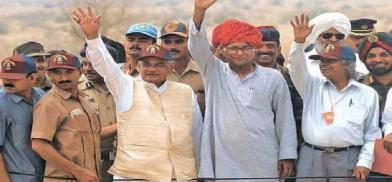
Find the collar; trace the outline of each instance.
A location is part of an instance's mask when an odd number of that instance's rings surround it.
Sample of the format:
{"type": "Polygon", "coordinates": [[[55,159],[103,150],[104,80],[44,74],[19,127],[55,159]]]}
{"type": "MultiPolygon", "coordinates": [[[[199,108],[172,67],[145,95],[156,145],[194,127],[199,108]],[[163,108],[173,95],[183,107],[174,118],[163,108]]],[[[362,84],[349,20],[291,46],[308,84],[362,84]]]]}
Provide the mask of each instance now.
{"type": "MultiPolygon", "coordinates": [[[[59,88],[54,85],[52,89],[54,94],[55,94],[59,96],[63,99],[66,100],[71,98],[72,97],[73,97],[71,93],[67,91],[63,90],[59,88]]],[[[78,96],[84,96],[83,92],[78,90],[77,93],[78,96]]]]}
{"type": "MultiPolygon", "coordinates": [[[[356,87],[361,87],[361,84],[353,79],[350,79],[348,83],[341,91],[342,92],[349,88],[353,86],[356,87]]],[[[325,78],[323,80],[324,85],[328,84],[332,86],[336,89],[335,85],[334,85],[329,79],[325,78]]]]}
{"type": "MultiPolygon", "coordinates": [[[[180,76],[182,76],[191,71],[198,72],[196,73],[201,73],[200,67],[198,65],[194,60],[190,59],[187,65],[181,75],[180,73],[180,76]]],[[[172,69],[172,72],[178,74],[175,70],[176,69],[172,69]]]]}
{"type": "Polygon", "coordinates": [[[241,79],[235,71],[231,69],[228,63],[224,63],[226,66],[226,70],[228,71],[226,71],[229,75],[230,77],[240,80],[242,82],[243,82],[256,76],[257,76],[258,73],[261,68],[259,67],[262,67],[254,63],[251,64],[255,66],[255,70],[254,70],[246,75],[245,77],[241,79]]]}
{"type": "MultiPolygon", "coordinates": [[[[17,104],[18,103],[22,101],[24,101],[27,103],[31,103],[26,101],[25,101],[26,100],[22,97],[16,94],[9,94],[7,93],[9,97],[13,102],[17,104]]],[[[31,92],[32,96],[32,102],[33,102],[37,99],[35,98],[39,98],[40,96],[38,92],[33,88],[31,90],[32,94],[31,92]]]]}
{"type": "Polygon", "coordinates": [[[145,86],[146,87],[154,90],[160,93],[162,93],[166,91],[168,87],[168,82],[167,80],[159,87],[158,88],[155,84],[146,82],[144,80],[143,82],[145,86]]]}

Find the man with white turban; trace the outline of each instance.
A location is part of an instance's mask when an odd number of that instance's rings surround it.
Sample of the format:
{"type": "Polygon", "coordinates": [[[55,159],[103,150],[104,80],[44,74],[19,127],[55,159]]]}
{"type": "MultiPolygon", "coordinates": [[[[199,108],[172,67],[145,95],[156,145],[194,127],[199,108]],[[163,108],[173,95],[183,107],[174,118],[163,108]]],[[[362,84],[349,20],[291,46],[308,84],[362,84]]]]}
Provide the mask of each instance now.
{"type": "MultiPolygon", "coordinates": [[[[308,69],[311,75],[323,77],[319,68],[320,60],[311,60],[307,58],[311,55],[319,54],[321,52],[330,44],[334,46],[343,45],[345,40],[349,34],[351,29],[351,24],[347,16],[341,13],[335,12],[328,12],[319,15],[314,18],[310,20],[309,25],[313,27],[312,31],[309,37],[311,45],[304,52],[308,69]]],[[[359,59],[357,54],[357,58],[355,64],[355,71],[357,75],[357,80],[363,77],[369,73],[365,66],[359,59]]],[[[295,59],[301,59],[302,55],[301,57],[292,57],[295,59]]],[[[291,69],[291,64],[289,63],[287,68],[291,69]]]]}

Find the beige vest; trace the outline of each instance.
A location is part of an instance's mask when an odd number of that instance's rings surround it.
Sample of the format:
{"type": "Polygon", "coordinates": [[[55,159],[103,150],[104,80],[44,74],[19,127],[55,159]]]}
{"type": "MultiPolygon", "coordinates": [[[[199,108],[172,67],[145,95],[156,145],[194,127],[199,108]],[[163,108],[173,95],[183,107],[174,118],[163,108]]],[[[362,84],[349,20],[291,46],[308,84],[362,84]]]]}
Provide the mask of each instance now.
{"type": "Polygon", "coordinates": [[[129,111],[117,113],[118,127],[118,140],[117,155],[114,163],[109,172],[117,176],[135,179],[145,179],[151,181],[170,181],[175,178],[179,181],[183,181],[196,178],[197,174],[196,163],[193,147],[191,131],[192,131],[193,119],[192,89],[186,85],[169,81],[167,90],[163,93],[159,93],[147,85],[140,79],[135,79],[134,86],[133,105],[129,111]]]}

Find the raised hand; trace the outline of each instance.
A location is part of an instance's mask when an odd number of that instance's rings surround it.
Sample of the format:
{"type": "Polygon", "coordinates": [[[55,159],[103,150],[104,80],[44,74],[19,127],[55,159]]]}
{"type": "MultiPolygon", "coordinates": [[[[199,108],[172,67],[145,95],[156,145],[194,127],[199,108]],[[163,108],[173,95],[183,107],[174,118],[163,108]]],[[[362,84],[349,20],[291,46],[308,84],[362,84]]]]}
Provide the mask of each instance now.
{"type": "Polygon", "coordinates": [[[218,0],[194,0],[194,5],[193,20],[195,24],[196,28],[200,30],[200,27],[202,22],[204,18],[205,13],[208,8],[218,0]]]}
{"type": "Polygon", "coordinates": [[[307,15],[301,14],[299,18],[299,16],[295,16],[295,19],[290,21],[290,23],[292,26],[294,31],[295,41],[295,42],[299,43],[303,43],[307,40],[306,39],[310,34],[312,32],[313,26],[309,27],[309,18],[307,15]]]}
{"type": "Polygon", "coordinates": [[[209,8],[212,4],[213,4],[218,0],[194,0],[194,5],[195,9],[205,10],[209,8]]]}
{"type": "Polygon", "coordinates": [[[75,22],[79,24],[80,28],[88,40],[89,39],[94,39],[99,37],[100,20],[100,16],[93,15],[95,14],[93,12],[90,6],[89,8],[88,6],[87,11],[82,9],[83,8],[76,8],[78,9],[73,12],[73,17],[72,17],[75,22]]]}

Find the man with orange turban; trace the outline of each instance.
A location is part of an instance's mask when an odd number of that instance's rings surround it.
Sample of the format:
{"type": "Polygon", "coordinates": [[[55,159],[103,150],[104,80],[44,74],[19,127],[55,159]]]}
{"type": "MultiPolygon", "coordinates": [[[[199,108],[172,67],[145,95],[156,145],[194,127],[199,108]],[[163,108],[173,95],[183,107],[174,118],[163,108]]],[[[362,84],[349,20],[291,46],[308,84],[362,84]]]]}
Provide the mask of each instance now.
{"type": "Polygon", "coordinates": [[[188,46],[192,57],[199,65],[202,70],[206,95],[206,106],[205,119],[203,128],[199,177],[204,178],[251,178],[287,176],[293,172],[293,159],[297,158],[296,149],[297,145],[295,125],[288,87],[282,75],[276,70],[259,66],[252,62],[255,56],[254,50],[260,43],[262,37],[257,28],[249,24],[236,20],[229,20],[217,26],[213,31],[212,42],[214,48],[219,47],[227,63],[214,56],[210,49],[205,27],[204,13],[217,0],[194,0],[195,4],[193,19],[190,23],[190,32],[188,46]]]}

